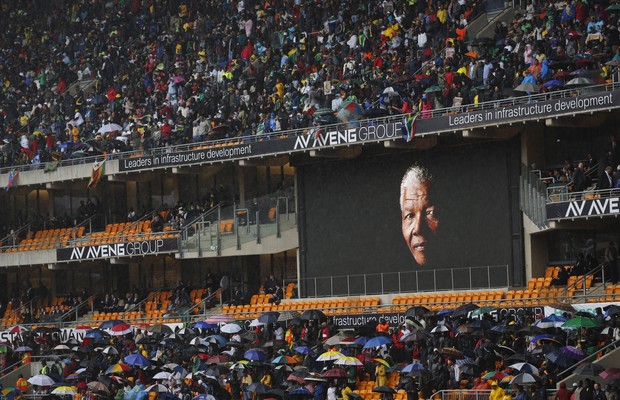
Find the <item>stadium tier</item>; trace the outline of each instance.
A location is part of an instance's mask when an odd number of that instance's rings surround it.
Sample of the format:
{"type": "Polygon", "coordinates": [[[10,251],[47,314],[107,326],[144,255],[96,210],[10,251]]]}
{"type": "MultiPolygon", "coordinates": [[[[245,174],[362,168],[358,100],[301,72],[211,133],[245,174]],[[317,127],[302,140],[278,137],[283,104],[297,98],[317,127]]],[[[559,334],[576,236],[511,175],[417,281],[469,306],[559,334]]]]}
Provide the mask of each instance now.
{"type": "Polygon", "coordinates": [[[402,1],[281,0],[189,1],[21,1],[0,4],[0,79],[0,383],[2,399],[43,398],[150,400],[283,400],[309,398],[316,400],[513,400],[616,400],[620,360],[620,219],[620,54],[619,5],[607,2],[402,1]]]}

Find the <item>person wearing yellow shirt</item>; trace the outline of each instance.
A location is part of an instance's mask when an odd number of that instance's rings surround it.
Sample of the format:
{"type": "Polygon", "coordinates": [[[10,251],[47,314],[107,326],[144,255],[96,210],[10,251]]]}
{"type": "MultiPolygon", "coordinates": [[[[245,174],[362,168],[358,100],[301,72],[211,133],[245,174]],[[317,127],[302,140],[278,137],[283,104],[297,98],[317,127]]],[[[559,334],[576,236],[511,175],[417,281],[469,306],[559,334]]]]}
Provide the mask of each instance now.
{"type": "Polygon", "coordinates": [[[342,385],[341,395],[342,399],[345,400],[349,400],[349,398],[348,394],[351,393],[352,393],[352,389],[348,386],[345,384],[342,385]]]}
{"type": "Polygon", "coordinates": [[[378,363],[375,370],[375,374],[376,378],[375,383],[377,387],[381,386],[385,386],[387,383],[387,377],[386,370],[384,365],[380,363],[378,363]]]}
{"type": "Polygon", "coordinates": [[[261,383],[271,388],[272,386],[272,378],[270,373],[268,371],[261,379],[261,383]]]}
{"type": "Polygon", "coordinates": [[[489,396],[489,400],[503,400],[505,394],[504,390],[500,387],[499,386],[497,381],[493,381],[491,384],[491,391],[489,396]]]}

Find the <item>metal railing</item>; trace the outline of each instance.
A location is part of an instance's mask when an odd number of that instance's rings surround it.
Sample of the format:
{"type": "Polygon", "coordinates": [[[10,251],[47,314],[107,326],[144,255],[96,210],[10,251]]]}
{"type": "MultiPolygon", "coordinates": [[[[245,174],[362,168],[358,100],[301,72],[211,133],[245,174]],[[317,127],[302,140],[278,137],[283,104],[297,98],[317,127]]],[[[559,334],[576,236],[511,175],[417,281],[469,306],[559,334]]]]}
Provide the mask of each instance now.
{"type": "Polygon", "coordinates": [[[578,192],[572,192],[564,191],[558,192],[555,187],[547,187],[547,199],[546,203],[557,203],[584,200],[602,199],[612,197],[620,197],[620,188],[601,189],[578,192]]]}
{"type": "Polygon", "coordinates": [[[510,271],[508,265],[499,265],[495,266],[488,266],[427,270],[418,270],[414,271],[332,276],[305,278],[296,280],[299,286],[299,297],[330,297],[360,295],[374,295],[413,292],[425,292],[449,290],[463,290],[501,288],[510,286],[510,271]]]}
{"type": "Polygon", "coordinates": [[[186,320],[186,322],[189,322],[193,316],[197,316],[201,314],[193,314],[197,310],[202,310],[202,314],[203,316],[207,314],[207,304],[213,300],[219,298],[219,305],[221,306],[223,303],[223,295],[222,290],[223,289],[219,288],[209,296],[203,299],[199,302],[187,309],[183,314],[183,316],[186,320]]]}
{"type": "Polygon", "coordinates": [[[539,170],[530,170],[525,164],[521,164],[520,187],[520,210],[527,215],[533,223],[541,229],[547,228],[547,218],[545,205],[546,203],[546,187],[541,179],[539,170]]]}
{"type": "Polygon", "coordinates": [[[84,309],[86,306],[90,306],[91,313],[93,309],[93,303],[96,296],[92,294],[88,299],[84,300],[79,304],[60,316],[57,320],[63,322],[68,322],[69,317],[75,315],[75,319],[72,321],[78,321],[80,316],[80,311],[84,309]]]}
{"type": "Polygon", "coordinates": [[[557,379],[567,374],[572,371],[580,365],[589,362],[593,362],[597,358],[599,353],[603,352],[609,349],[616,349],[620,344],[620,340],[614,341],[601,348],[596,350],[595,352],[580,360],[574,364],[562,371],[557,374],[557,379]]]}
{"type": "Polygon", "coordinates": [[[0,240],[0,248],[5,247],[17,246],[22,238],[27,236],[31,229],[31,224],[29,223],[19,228],[0,240]]]}
{"type": "MultiPolygon", "coordinates": [[[[436,392],[431,395],[430,400],[489,400],[491,390],[457,389],[452,390],[443,390],[436,392]]],[[[557,389],[547,389],[546,394],[547,399],[555,399],[557,389]]]]}
{"type": "MultiPolygon", "coordinates": [[[[118,160],[145,155],[154,155],[195,150],[206,146],[224,146],[242,143],[246,144],[261,141],[282,139],[297,136],[312,134],[318,128],[314,126],[298,129],[274,132],[266,134],[205,141],[196,143],[191,143],[165,147],[158,147],[148,150],[139,150],[66,160],[62,160],[58,166],[64,166],[90,164],[104,159],[111,160],[118,160]]],[[[608,84],[580,87],[538,94],[529,95],[467,105],[463,105],[457,110],[453,107],[448,107],[424,111],[421,118],[426,119],[438,118],[459,113],[480,111],[550,100],[572,97],[600,92],[607,92],[619,89],[620,83],[613,82],[608,84]]],[[[380,123],[401,122],[406,114],[400,114],[365,120],[357,122],[362,124],[375,125],[380,123]]],[[[21,171],[43,169],[46,163],[30,164],[0,168],[0,174],[7,173],[14,169],[21,171]]],[[[352,122],[346,122],[330,125],[324,125],[319,128],[327,130],[338,130],[338,127],[349,127],[352,122]]],[[[422,136],[439,133],[441,131],[426,132],[418,131],[415,136],[422,136]]],[[[457,128],[447,128],[443,131],[460,130],[457,128]]],[[[573,110],[570,114],[578,114],[579,110],[573,110]]],[[[488,125],[496,125],[497,122],[489,122],[488,125]]],[[[377,143],[385,139],[376,139],[377,143]]],[[[529,119],[536,119],[535,115],[529,119]]]]}
{"type": "Polygon", "coordinates": [[[566,286],[563,290],[563,296],[567,299],[574,297],[574,295],[569,295],[570,292],[574,293],[578,290],[582,290],[583,296],[587,296],[589,288],[587,286],[587,279],[594,279],[599,272],[601,273],[601,276],[603,287],[605,286],[605,264],[601,264],[597,266],[597,267],[578,277],[576,281],[566,286]]]}

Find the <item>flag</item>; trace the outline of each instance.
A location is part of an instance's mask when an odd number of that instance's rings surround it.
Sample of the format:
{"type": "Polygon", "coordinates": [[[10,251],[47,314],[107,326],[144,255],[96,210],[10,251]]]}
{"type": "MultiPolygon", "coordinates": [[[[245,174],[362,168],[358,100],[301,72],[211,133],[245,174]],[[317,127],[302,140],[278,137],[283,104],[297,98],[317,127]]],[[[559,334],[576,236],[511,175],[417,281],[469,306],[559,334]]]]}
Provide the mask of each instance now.
{"type": "Polygon", "coordinates": [[[414,115],[410,114],[405,117],[402,128],[402,132],[403,140],[409,142],[414,138],[417,122],[417,118],[418,114],[417,113],[414,115]]]}
{"type": "Polygon", "coordinates": [[[7,192],[13,186],[19,174],[19,171],[16,169],[14,169],[9,172],[7,184],[6,189],[7,192]]]}
{"type": "Polygon", "coordinates": [[[104,161],[94,163],[92,168],[91,177],[87,187],[90,189],[94,189],[97,185],[102,176],[105,174],[105,160],[102,160],[104,161]]]}

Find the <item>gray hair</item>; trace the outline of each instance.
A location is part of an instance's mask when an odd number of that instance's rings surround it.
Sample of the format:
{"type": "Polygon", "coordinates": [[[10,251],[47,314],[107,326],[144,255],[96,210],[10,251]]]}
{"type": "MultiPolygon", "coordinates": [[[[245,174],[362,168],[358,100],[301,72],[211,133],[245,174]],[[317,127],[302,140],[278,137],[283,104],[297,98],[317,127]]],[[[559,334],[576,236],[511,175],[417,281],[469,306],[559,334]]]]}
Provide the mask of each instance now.
{"type": "Polygon", "coordinates": [[[407,187],[411,187],[415,183],[432,183],[434,179],[433,175],[430,172],[427,168],[418,164],[415,164],[410,167],[406,171],[401,182],[400,189],[400,195],[399,199],[401,211],[402,211],[404,206],[403,202],[403,198],[404,192],[407,187]]]}

